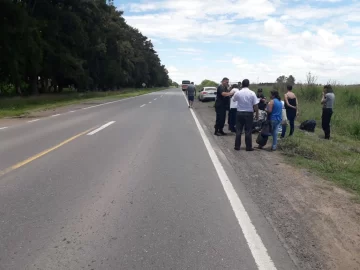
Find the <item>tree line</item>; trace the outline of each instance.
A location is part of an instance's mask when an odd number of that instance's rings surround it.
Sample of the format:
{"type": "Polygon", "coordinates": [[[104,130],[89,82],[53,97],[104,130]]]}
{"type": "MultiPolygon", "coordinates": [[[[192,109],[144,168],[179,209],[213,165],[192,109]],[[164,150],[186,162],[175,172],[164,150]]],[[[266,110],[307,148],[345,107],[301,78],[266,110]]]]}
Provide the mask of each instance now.
{"type": "Polygon", "coordinates": [[[0,5],[1,22],[0,43],[0,89],[3,94],[35,95],[48,92],[61,92],[64,88],[71,86],[80,90],[107,90],[118,89],[122,87],[141,87],[144,82],[147,87],[167,86],[171,83],[166,68],[162,64],[150,40],[136,29],[128,25],[123,17],[123,12],[118,10],[113,6],[112,1],[100,0],[1,0],[0,5]]]}

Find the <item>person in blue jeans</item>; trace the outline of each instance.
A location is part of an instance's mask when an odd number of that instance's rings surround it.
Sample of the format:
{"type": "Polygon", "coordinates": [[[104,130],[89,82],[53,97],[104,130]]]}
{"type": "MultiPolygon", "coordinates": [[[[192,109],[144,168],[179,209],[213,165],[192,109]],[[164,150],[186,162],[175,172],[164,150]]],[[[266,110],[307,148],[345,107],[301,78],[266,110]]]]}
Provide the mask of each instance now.
{"type": "Polygon", "coordinates": [[[278,91],[274,90],[275,91],[271,91],[271,100],[268,105],[268,109],[267,109],[269,116],[269,120],[271,121],[272,131],[273,141],[271,149],[273,151],[275,151],[277,147],[277,141],[279,126],[281,125],[282,119],[282,105],[280,96],[278,91]]]}

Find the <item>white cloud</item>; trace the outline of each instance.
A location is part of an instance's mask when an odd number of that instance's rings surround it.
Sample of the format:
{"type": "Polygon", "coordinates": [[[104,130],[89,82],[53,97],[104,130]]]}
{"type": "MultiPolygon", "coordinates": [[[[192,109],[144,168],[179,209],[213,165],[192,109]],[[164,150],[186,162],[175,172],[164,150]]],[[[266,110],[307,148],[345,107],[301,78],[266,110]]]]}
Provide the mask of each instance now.
{"type": "Polygon", "coordinates": [[[274,36],[282,36],[287,34],[288,32],[288,31],[284,25],[276,20],[271,18],[264,23],[265,32],[266,32],[274,36]]]}
{"type": "Polygon", "coordinates": [[[330,4],[341,0],[286,1],[276,0],[181,0],[175,1],[165,0],[140,4],[132,4],[127,8],[132,12],[140,12],[136,15],[125,16],[128,23],[136,27],[146,35],[155,38],[155,43],[165,45],[167,40],[182,42],[182,46],[174,51],[168,58],[179,59],[173,63],[170,75],[174,80],[181,80],[182,75],[195,81],[207,78],[219,81],[224,75],[237,80],[247,76],[250,80],[273,81],[281,74],[292,74],[301,81],[309,70],[325,81],[331,78],[340,81],[347,82],[357,80],[360,67],[360,23],[357,27],[353,26],[360,21],[360,1],[345,2],[341,7],[330,4]],[[252,61],[250,57],[242,54],[241,50],[225,52],[223,59],[215,60],[204,57],[213,54],[206,48],[215,41],[222,41],[224,48],[234,48],[238,46],[246,46],[259,45],[272,52],[263,60],[252,61]],[[180,69],[184,54],[192,55],[197,64],[194,68],[180,69]],[[329,2],[326,8],[318,8],[313,2],[329,2]],[[191,48],[195,42],[203,45],[202,50],[191,48]],[[148,11],[152,13],[144,14],[139,13],[148,11]],[[215,61],[217,68],[212,68],[215,61]]]}

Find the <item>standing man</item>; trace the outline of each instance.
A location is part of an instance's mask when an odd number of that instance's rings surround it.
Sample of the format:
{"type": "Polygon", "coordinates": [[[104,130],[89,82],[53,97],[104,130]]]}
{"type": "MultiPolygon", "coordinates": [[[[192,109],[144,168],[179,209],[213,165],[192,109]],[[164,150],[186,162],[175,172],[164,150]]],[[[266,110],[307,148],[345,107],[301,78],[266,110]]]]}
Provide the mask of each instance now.
{"type": "MultiPolygon", "coordinates": [[[[236,132],[236,125],[237,107],[237,102],[235,101],[233,96],[230,101],[230,105],[229,118],[229,130],[232,132],[236,132]]],[[[231,93],[234,95],[239,91],[238,86],[238,84],[233,84],[231,87],[232,89],[230,93],[231,93]]]]}
{"type": "Polygon", "coordinates": [[[321,103],[323,105],[322,120],[322,128],[324,132],[325,136],[325,139],[330,139],[330,125],[331,119],[333,112],[334,103],[335,99],[335,95],[331,86],[332,85],[325,85],[324,88],[321,103]]]}
{"type": "Polygon", "coordinates": [[[194,99],[196,95],[196,89],[194,85],[194,82],[190,82],[192,83],[187,87],[186,92],[188,98],[189,104],[189,108],[192,108],[193,106],[194,99]]]}
{"type": "Polygon", "coordinates": [[[241,135],[245,126],[245,135],[246,151],[253,151],[252,142],[252,129],[254,114],[254,110],[256,114],[255,118],[258,120],[259,114],[258,103],[258,99],[255,93],[251,90],[249,88],[250,83],[248,79],[244,79],[242,83],[242,89],[235,94],[233,98],[237,103],[237,116],[236,129],[235,150],[239,151],[241,144],[241,135]]]}
{"type": "Polygon", "coordinates": [[[222,135],[226,135],[226,134],[223,130],[225,124],[226,116],[227,105],[228,105],[226,97],[230,97],[232,94],[228,92],[227,91],[228,86],[229,82],[229,79],[225,77],[220,84],[217,89],[217,93],[215,105],[216,117],[215,131],[214,135],[218,136],[222,135]]]}

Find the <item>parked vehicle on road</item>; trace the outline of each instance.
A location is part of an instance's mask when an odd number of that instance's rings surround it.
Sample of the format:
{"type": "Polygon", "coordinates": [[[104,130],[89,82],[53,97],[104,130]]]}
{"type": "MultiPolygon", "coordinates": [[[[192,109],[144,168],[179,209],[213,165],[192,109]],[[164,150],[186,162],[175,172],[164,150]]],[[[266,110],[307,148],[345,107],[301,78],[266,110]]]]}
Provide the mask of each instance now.
{"type": "Polygon", "coordinates": [[[185,91],[186,91],[186,90],[188,86],[191,82],[188,80],[183,80],[182,83],[182,90],[185,91]]]}
{"type": "Polygon", "coordinates": [[[208,101],[214,101],[216,99],[216,95],[217,89],[216,87],[206,87],[202,88],[198,96],[199,101],[203,101],[201,102],[208,101]]]}

